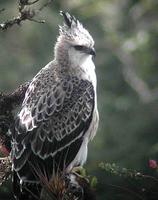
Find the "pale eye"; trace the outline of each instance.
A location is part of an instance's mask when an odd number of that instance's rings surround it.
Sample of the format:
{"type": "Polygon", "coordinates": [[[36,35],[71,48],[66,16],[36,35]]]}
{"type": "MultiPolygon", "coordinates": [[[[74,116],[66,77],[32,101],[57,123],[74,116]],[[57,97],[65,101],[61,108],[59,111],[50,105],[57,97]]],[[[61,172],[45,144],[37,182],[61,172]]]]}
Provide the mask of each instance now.
{"type": "Polygon", "coordinates": [[[81,45],[75,45],[74,48],[79,51],[85,50],[84,49],[85,47],[81,45]]]}

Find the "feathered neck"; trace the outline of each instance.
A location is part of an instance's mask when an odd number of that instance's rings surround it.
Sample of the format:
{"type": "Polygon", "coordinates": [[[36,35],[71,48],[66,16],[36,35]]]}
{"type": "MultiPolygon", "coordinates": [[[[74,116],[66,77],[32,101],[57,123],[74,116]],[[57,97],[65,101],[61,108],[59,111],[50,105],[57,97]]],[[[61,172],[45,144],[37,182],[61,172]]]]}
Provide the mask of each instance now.
{"type": "Polygon", "coordinates": [[[61,36],[59,36],[55,46],[55,50],[54,55],[55,55],[55,59],[61,68],[66,68],[68,67],[70,63],[69,60],[68,49],[69,45],[65,42],[61,36]]]}

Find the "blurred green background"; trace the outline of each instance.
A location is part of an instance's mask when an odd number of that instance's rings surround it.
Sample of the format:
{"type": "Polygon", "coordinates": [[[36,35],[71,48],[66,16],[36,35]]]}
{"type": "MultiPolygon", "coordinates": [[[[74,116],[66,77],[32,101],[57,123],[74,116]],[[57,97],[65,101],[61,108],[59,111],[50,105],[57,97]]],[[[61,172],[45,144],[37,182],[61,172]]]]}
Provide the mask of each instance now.
{"type": "MultiPolygon", "coordinates": [[[[14,90],[17,86],[26,81],[31,80],[36,73],[53,58],[53,49],[58,33],[58,25],[62,24],[63,18],[58,14],[60,10],[68,11],[79,19],[91,33],[95,41],[97,56],[95,60],[98,83],[98,102],[100,117],[100,123],[98,132],[96,138],[89,144],[89,153],[86,168],[89,174],[97,177],[98,181],[97,196],[99,200],[123,199],[136,199],[136,197],[119,197],[118,192],[114,191],[112,193],[106,192],[107,184],[115,182],[118,184],[126,184],[122,178],[116,180],[108,175],[98,167],[100,162],[104,162],[115,163],[122,167],[133,169],[146,173],[152,173],[148,166],[148,159],[157,159],[158,147],[158,0],[70,0],[56,0],[36,16],[37,19],[45,19],[47,23],[43,24],[27,21],[22,23],[22,26],[14,26],[6,31],[0,33],[0,92],[8,92],[14,90]]],[[[5,7],[6,11],[0,13],[0,22],[17,15],[17,1],[0,0],[0,9],[5,7]]],[[[0,200],[7,198],[11,199],[8,187],[5,183],[0,192],[0,200]]],[[[42,0],[33,6],[36,9],[46,1],[42,0]]]]}

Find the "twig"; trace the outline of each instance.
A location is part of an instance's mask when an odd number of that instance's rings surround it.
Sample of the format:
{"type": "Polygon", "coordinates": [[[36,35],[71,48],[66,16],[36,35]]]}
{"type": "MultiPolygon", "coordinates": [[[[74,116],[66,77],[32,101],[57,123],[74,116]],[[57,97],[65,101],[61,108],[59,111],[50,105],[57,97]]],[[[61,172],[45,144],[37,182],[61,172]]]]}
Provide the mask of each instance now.
{"type": "Polygon", "coordinates": [[[36,3],[40,0],[35,0],[31,2],[28,1],[30,0],[19,0],[19,4],[20,3],[23,5],[31,5],[36,3]]]}
{"type": "MultiPolygon", "coordinates": [[[[37,10],[31,10],[30,7],[29,8],[25,8],[29,6],[30,6],[38,2],[40,0],[35,0],[30,2],[29,0],[19,0],[18,7],[18,12],[19,10],[18,16],[4,22],[0,23],[0,29],[3,30],[1,31],[6,30],[16,24],[20,26],[22,21],[30,20],[28,21],[33,21],[39,23],[43,23],[46,21],[42,20],[34,19],[35,16],[40,12],[54,0],[49,0],[44,4],[37,10]]],[[[0,13],[2,10],[4,9],[0,10],[0,13]]]]}
{"type": "Polygon", "coordinates": [[[39,11],[41,11],[46,7],[54,1],[52,0],[48,0],[46,3],[41,6],[41,8],[39,8],[39,11]]]}

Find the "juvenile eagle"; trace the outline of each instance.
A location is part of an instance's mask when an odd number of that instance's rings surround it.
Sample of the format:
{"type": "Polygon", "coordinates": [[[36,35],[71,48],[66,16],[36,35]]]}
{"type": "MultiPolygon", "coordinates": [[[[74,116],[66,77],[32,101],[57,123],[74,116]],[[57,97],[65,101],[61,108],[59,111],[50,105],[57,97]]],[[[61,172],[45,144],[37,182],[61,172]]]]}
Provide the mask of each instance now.
{"type": "Polygon", "coordinates": [[[69,172],[74,166],[82,166],[85,162],[87,158],[87,150],[88,142],[95,136],[98,125],[97,95],[96,92],[96,81],[95,66],[92,59],[95,54],[94,43],[92,36],[90,34],[76,18],[68,13],[61,12],[65,22],[59,29],[60,34],[55,45],[54,52],[54,60],[50,62],[44,67],[39,72],[32,80],[26,92],[22,107],[18,115],[16,120],[12,138],[12,151],[11,155],[13,164],[13,182],[15,195],[17,199],[24,199],[26,192],[26,189],[24,193],[24,186],[40,182],[39,173],[46,173],[48,178],[51,179],[52,174],[60,170],[69,172]]]}

